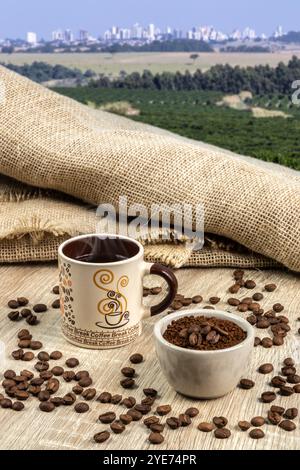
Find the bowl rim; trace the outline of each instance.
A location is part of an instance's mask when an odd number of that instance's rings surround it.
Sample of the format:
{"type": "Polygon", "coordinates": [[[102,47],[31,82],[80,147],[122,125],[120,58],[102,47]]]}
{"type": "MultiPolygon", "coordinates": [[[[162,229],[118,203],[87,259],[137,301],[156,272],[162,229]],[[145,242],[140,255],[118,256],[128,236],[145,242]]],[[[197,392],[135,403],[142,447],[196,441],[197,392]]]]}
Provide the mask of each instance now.
{"type": "Polygon", "coordinates": [[[215,355],[228,352],[235,351],[244,347],[250,342],[254,343],[254,328],[244,318],[227,311],[221,310],[197,309],[191,309],[181,312],[175,312],[165,316],[158,321],[154,326],[154,335],[157,341],[161,343],[165,346],[175,351],[179,351],[194,355],[213,354],[215,355]],[[247,333],[246,338],[241,342],[231,347],[217,350],[196,350],[183,348],[173,344],[164,339],[161,331],[164,325],[166,326],[174,320],[178,319],[185,316],[189,316],[191,315],[198,316],[203,315],[209,317],[215,316],[218,318],[225,318],[244,328],[247,333]],[[241,323],[236,323],[236,320],[241,323]]]}

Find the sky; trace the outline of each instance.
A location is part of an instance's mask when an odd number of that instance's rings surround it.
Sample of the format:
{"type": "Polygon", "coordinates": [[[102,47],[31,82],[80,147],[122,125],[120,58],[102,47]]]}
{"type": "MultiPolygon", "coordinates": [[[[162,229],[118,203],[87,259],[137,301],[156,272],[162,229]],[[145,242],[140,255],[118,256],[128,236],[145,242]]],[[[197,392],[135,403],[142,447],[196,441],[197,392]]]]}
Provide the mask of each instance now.
{"type": "Polygon", "coordinates": [[[300,31],[299,9],[299,0],[171,0],[52,0],[45,2],[41,0],[9,0],[2,3],[0,13],[0,38],[8,37],[13,38],[19,37],[24,38],[27,31],[33,31],[38,33],[39,38],[49,39],[52,31],[56,29],[71,29],[76,33],[81,29],[86,29],[92,34],[97,36],[113,25],[127,27],[137,22],[146,25],[153,23],[161,28],[168,26],[175,27],[185,31],[193,26],[209,24],[224,32],[230,32],[237,27],[242,29],[248,26],[254,27],[258,33],[271,34],[277,25],[281,24],[285,31],[294,30],[300,31]]]}

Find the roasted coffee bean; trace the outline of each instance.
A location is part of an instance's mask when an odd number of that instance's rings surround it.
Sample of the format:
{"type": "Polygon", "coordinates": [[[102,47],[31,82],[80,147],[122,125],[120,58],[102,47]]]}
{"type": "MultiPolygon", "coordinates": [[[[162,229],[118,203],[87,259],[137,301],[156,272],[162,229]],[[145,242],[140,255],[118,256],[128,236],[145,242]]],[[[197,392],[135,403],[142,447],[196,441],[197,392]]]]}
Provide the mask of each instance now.
{"type": "Polygon", "coordinates": [[[180,424],[182,427],[186,427],[190,425],[191,424],[191,420],[190,416],[187,415],[182,413],[183,414],[180,414],[178,418],[180,422],[180,424]]]}
{"type": "Polygon", "coordinates": [[[287,382],[292,384],[296,384],[300,383],[300,376],[296,374],[295,375],[291,375],[287,376],[287,382]]]}
{"type": "Polygon", "coordinates": [[[131,363],[135,364],[139,364],[139,363],[143,362],[143,358],[142,354],[138,353],[134,353],[136,354],[131,355],[129,359],[131,363]]]}
{"type": "Polygon", "coordinates": [[[228,421],[226,418],[221,416],[222,417],[214,417],[213,420],[214,425],[218,428],[223,428],[227,425],[228,421]]]}
{"type": "Polygon", "coordinates": [[[111,403],[114,404],[119,404],[122,400],[122,395],[116,394],[112,396],[111,399],[111,403]]]}
{"type": "Polygon", "coordinates": [[[81,379],[85,377],[89,377],[89,372],[85,370],[80,371],[76,372],[75,379],[76,381],[80,381],[81,379]]]}
{"type": "Polygon", "coordinates": [[[21,360],[24,354],[24,351],[21,349],[19,349],[12,352],[12,357],[16,360],[21,360]]]}
{"type": "Polygon", "coordinates": [[[109,439],[110,435],[111,434],[107,431],[103,431],[94,435],[94,441],[97,443],[102,443],[109,439]]]}
{"type": "Polygon", "coordinates": [[[199,414],[199,410],[198,409],[194,407],[189,407],[191,408],[188,408],[185,412],[186,415],[192,418],[193,418],[199,414]]]}
{"type": "Polygon", "coordinates": [[[70,392],[66,394],[63,398],[64,405],[69,406],[74,404],[76,400],[76,395],[74,393],[70,392]]]}
{"type": "Polygon", "coordinates": [[[150,405],[140,404],[136,404],[134,408],[136,410],[140,412],[144,415],[150,412],[151,411],[151,407],[150,405]]]}
{"type": "Polygon", "coordinates": [[[193,347],[197,345],[198,343],[198,335],[195,333],[191,333],[189,336],[188,341],[190,346],[193,347]]]}
{"type": "Polygon", "coordinates": [[[41,387],[36,385],[30,385],[27,390],[31,395],[36,396],[40,393],[41,389],[41,387]]]}
{"type": "Polygon", "coordinates": [[[157,396],[158,392],[153,388],[145,388],[144,387],[143,392],[146,396],[155,397],[157,396]]]}
{"type": "Polygon", "coordinates": [[[230,286],[228,290],[231,294],[235,294],[238,293],[239,289],[240,291],[240,285],[236,284],[235,284],[231,286],[230,286]]]}
{"type": "Polygon", "coordinates": [[[287,358],[285,358],[283,362],[284,362],[284,365],[290,367],[294,366],[295,363],[293,359],[289,357],[287,358]]]}
{"type": "Polygon", "coordinates": [[[298,409],[296,408],[289,408],[285,411],[284,416],[285,418],[291,420],[295,419],[298,415],[298,409]]]}
{"type": "Polygon", "coordinates": [[[215,330],[211,330],[207,335],[206,337],[206,341],[211,344],[215,344],[219,342],[220,336],[215,330]]]}
{"type": "Polygon", "coordinates": [[[33,311],[36,313],[41,313],[47,311],[47,306],[44,304],[37,304],[33,306],[33,311]]]}
{"type": "Polygon", "coordinates": [[[51,305],[52,308],[55,309],[59,309],[60,307],[60,299],[57,299],[53,301],[51,305]]]}
{"type": "Polygon", "coordinates": [[[13,309],[17,309],[19,306],[19,304],[17,300],[9,300],[7,304],[9,308],[13,309]]]}
{"type": "Polygon", "coordinates": [[[24,401],[28,399],[29,397],[29,393],[27,391],[23,390],[16,390],[14,396],[15,394],[15,398],[17,398],[19,400],[24,401]]]}
{"type": "Polygon", "coordinates": [[[160,421],[158,417],[154,416],[150,416],[150,417],[145,418],[143,422],[147,427],[149,427],[154,424],[158,424],[160,421]]]}
{"type": "Polygon", "coordinates": [[[112,398],[112,397],[111,393],[107,392],[103,392],[98,396],[97,401],[98,401],[102,403],[110,403],[112,398]]]}
{"type": "Polygon", "coordinates": [[[6,408],[4,409],[12,408],[12,401],[10,399],[4,398],[0,401],[0,404],[1,408],[6,408]]]}
{"type": "Polygon", "coordinates": [[[268,321],[275,319],[276,319],[276,313],[272,310],[268,310],[268,311],[264,313],[264,317],[268,318],[270,320],[268,321]]]}
{"type": "Polygon", "coordinates": [[[241,302],[242,304],[246,304],[248,307],[253,301],[252,297],[246,297],[242,299],[241,302]]]}
{"type": "Polygon", "coordinates": [[[286,384],[286,380],[282,377],[278,376],[274,376],[271,380],[271,385],[275,387],[279,388],[284,385],[286,384]]]}
{"type": "Polygon", "coordinates": [[[51,412],[55,409],[55,405],[51,402],[49,401],[45,401],[47,402],[41,402],[39,406],[39,409],[44,412],[51,412]]]}
{"type": "Polygon", "coordinates": [[[128,409],[130,410],[126,413],[129,414],[133,419],[133,421],[139,421],[142,417],[143,416],[141,412],[135,409],[128,409]]]}
{"type": "Polygon", "coordinates": [[[231,433],[227,428],[216,428],[214,432],[215,437],[219,439],[226,439],[230,437],[231,433]]]}
{"type": "Polygon", "coordinates": [[[272,292],[277,288],[276,284],[275,284],[269,283],[271,284],[266,284],[264,288],[267,292],[272,292]]]}
{"type": "Polygon", "coordinates": [[[34,365],[36,366],[34,366],[37,371],[42,372],[40,371],[45,371],[49,369],[49,365],[48,362],[45,362],[39,361],[34,365]]]}
{"type": "Polygon", "coordinates": [[[92,380],[89,376],[85,376],[81,378],[78,383],[79,383],[80,386],[84,388],[88,387],[92,384],[92,380]]]}
{"type": "Polygon", "coordinates": [[[12,379],[5,379],[2,383],[3,388],[6,389],[10,388],[16,385],[16,382],[12,379]]]}
{"type": "Polygon", "coordinates": [[[57,392],[59,388],[59,381],[55,378],[51,378],[46,385],[46,390],[51,394],[53,394],[57,392]]]}
{"type": "Polygon", "coordinates": [[[283,415],[283,414],[285,410],[284,408],[276,405],[272,405],[270,409],[271,412],[279,414],[279,415],[283,415]]]}
{"type": "Polygon", "coordinates": [[[245,274],[244,270],[238,269],[236,269],[233,273],[234,280],[235,279],[239,279],[243,278],[244,274],[245,274]]]}
{"type": "Polygon", "coordinates": [[[276,394],[274,392],[268,391],[267,392],[263,392],[261,395],[261,401],[265,403],[269,403],[275,400],[276,398],[276,394]]]}
{"type": "Polygon", "coordinates": [[[120,381],[120,385],[124,388],[126,389],[130,389],[134,387],[135,383],[135,380],[131,378],[125,378],[120,381]]]}
{"type": "Polygon", "coordinates": [[[87,403],[83,402],[80,402],[75,405],[74,410],[78,413],[87,413],[85,412],[89,411],[89,405],[87,403]]]}
{"type": "Polygon", "coordinates": [[[252,380],[248,379],[241,379],[239,384],[240,388],[248,390],[249,389],[253,388],[255,384],[252,380]]]}
{"type": "Polygon", "coordinates": [[[30,348],[33,350],[38,350],[42,348],[43,346],[43,344],[39,341],[31,341],[30,344],[30,348]]]}
{"type": "Polygon", "coordinates": [[[192,302],[195,304],[201,303],[203,300],[202,296],[200,295],[196,295],[192,297],[192,302]]]}
{"type": "Polygon", "coordinates": [[[294,386],[293,389],[295,393],[300,393],[300,384],[298,384],[294,386]]]}
{"type": "Polygon", "coordinates": [[[57,407],[65,405],[64,399],[61,397],[51,397],[50,400],[50,402],[54,404],[55,407],[57,407]]]}
{"type": "Polygon", "coordinates": [[[259,337],[255,337],[254,342],[254,347],[256,347],[261,344],[261,339],[259,337]]]}
{"type": "Polygon", "coordinates": [[[162,292],[162,288],[159,286],[155,287],[154,287],[150,289],[151,294],[153,295],[157,295],[161,293],[162,292]]]}
{"type": "Polygon", "coordinates": [[[252,299],[256,301],[261,301],[264,297],[262,293],[255,293],[254,295],[253,293],[252,299]]]}
{"type": "Polygon", "coordinates": [[[171,306],[172,309],[175,310],[180,310],[183,306],[183,304],[179,301],[174,301],[171,306]]]}
{"type": "Polygon", "coordinates": [[[255,325],[257,323],[257,319],[255,315],[251,315],[246,318],[246,319],[251,325],[255,325]]]}
{"type": "Polygon", "coordinates": [[[296,427],[295,423],[289,420],[284,420],[280,422],[279,427],[285,430],[286,431],[292,431],[296,429],[296,427]]]}
{"type": "Polygon", "coordinates": [[[99,416],[99,420],[104,424],[109,424],[113,422],[116,418],[116,414],[113,412],[107,412],[103,413],[99,416]]]}
{"type": "Polygon", "coordinates": [[[28,362],[34,359],[35,356],[34,355],[31,351],[27,351],[29,352],[25,352],[23,355],[21,360],[23,361],[27,361],[28,362]]]}
{"type": "Polygon", "coordinates": [[[167,415],[171,410],[171,406],[169,405],[161,405],[156,408],[157,415],[158,413],[161,416],[167,415]]]}
{"type": "Polygon", "coordinates": [[[70,381],[75,380],[75,375],[76,375],[74,371],[64,371],[62,375],[64,380],[67,382],[72,382],[70,381]]]}
{"type": "Polygon", "coordinates": [[[273,365],[269,363],[265,363],[267,364],[263,364],[258,368],[258,372],[262,374],[267,374],[271,373],[274,369],[273,365]]]}
{"type": "Polygon", "coordinates": [[[57,285],[52,288],[52,293],[56,295],[59,295],[59,286],[57,285]]]}
{"type": "Polygon", "coordinates": [[[261,308],[259,303],[253,302],[251,302],[248,306],[248,308],[249,310],[255,312],[253,313],[258,313],[260,309],[261,308]]]}
{"type": "Polygon", "coordinates": [[[296,373],[296,368],[292,366],[285,366],[283,367],[282,367],[281,371],[282,375],[286,376],[293,375],[296,373]]]}
{"type": "Polygon", "coordinates": [[[62,357],[62,353],[59,351],[53,351],[50,355],[50,359],[54,360],[58,360],[62,357]]]}
{"type": "Polygon", "coordinates": [[[240,304],[239,304],[237,308],[239,312],[243,312],[242,313],[247,311],[248,309],[248,305],[242,303],[240,304]]]}
{"type": "Polygon", "coordinates": [[[162,433],[165,427],[165,424],[157,423],[150,425],[149,429],[153,432],[155,432],[162,433]]]}
{"type": "Polygon", "coordinates": [[[239,421],[238,424],[239,428],[243,431],[247,431],[249,428],[250,430],[251,424],[247,421],[239,421]]]}
{"type": "Polygon", "coordinates": [[[48,401],[50,398],[50,393],[46,390],[41,391],[38,395],[39,402],[40,401],[48,401]]]}
{"type": "Polygon", "coordinates": [[[86,400],[92,400],[95,396],[97,392],[96,393],[96,389],[92,388],[89,388],[85,389],[82,393],[82,397],[86,400]]]}
{"type": "Polygon", "coordinates": [[[77,385],[75,385],[72,389],[73,393],[77,394],[75,395],[80,395],[83,391],[84,390],[81,386],[77,385]]]}
{"type": "Polygon", "coordinates": [[[146,296],[150,295],[150,289],[145,287],[143,287],[143,297],[148,297],[146,296]]]}
{"type": "Polygon", "coordinates": [[[29,335],[31,337],[29,330],[25,329],[23,329],[19,331],[17,336],[18,336],[19,339],[29,339],[29,335]]]}
{"type": "Polygon", "coordinates": [[[166,422],[169,427],[169,428],[174,430],[179,428],[181,425],[181,424],[180,420],[176,417],[171,417],[166,419],[166,422]]]}
{"type": "Polygon", "coordinates": [[[269,320],[266,318],[261,318],[261,319],[257,321],[256,326],[257,328],[261,329],[265,329],[269,327],[270,325],[269,320]]]}
{"type": "Polygon", "coordinates": [[[273,310],[277,313],[279,313],[284,310],[284,306],[279,303],[277,303],[273,305],[273,310]]]}
{"type": "Polygon", "coordinates": [[[187,306],[191,305],[193,301],[192,302],[192,298],[183,298],[181,302],[183,306],[187,306]]]}
{"type": "Polygon", "coordinates": [[[35,377],[37,378],[33,378],[30,383],[31,385],[36,386],[40,386],[44,383],[44,379],[40,377],[35,377]]]}
{"type": "Polygon", "coordinates": [[[116,434],[121,434],[125,429],[125,425],[120,421],[114,421],[110,426],[111,430],[116,434]]]}
{"type": "Polygon", "coordinates": [[[250,289],[254,289],[256,286],[256,284],[254,280],[246,280],[244,286],[245,288],[250,289]]]}
{"type": "Polygon", "coordinates": [[[38,353],[38,356],[37,356],[40,361],[45,362],[49,361],[50,359],[50,357],[48,353],[44,351],[42,351],[38,353]]]}
{"type": "Polygon", "coordinates": [[[76,358],[70,358],[66,360],[65,364],[70,368],[74,368],[78,366],[79,364],[79,360],[76,358]]]}
{"type": "Polygon", "coordinates": [[[186,328],[184,328],[180,330],[179,333],[179,337],[182,338],[186,339],[189,335],[188,329],[186,328]]]}
{"type": "Polygon", "coordinates": [[[23,307],[27,305],[29,302],[29,300],[27,298],[23,297],[18,297],[17,300],[18,306],[23,306],[23,307]]]}
{"type": "Polygon", "coordinates": [[[19,311],[12,311],[7,315],[10,320],[14,322],[19,321],[20,319],[19,311]]]}
{"type": "Polygon", "coordinates": [[[265,437],[265,432],[264,434],[263,430],[259,429],[255,428],[257,429],[254,429],[249,432],[249,436],[253,439],[260,439],[265,437]]]}
{"type": "Polygon", "coordinates": [[[294,389],[292,387],[286,386],[281,386],[279,392],[282,396],[290,396],[294,393],[294,389]]]}
{"type": "Polygon", "coordinates": [[[52,368],[51,371],[54,376],[59,376],[63,375],[64,371],[64,369],[63,368],[59,366],[56,366],[52,368]]]}
{"type": "Polygon", "coordinates": [[[227,301],[228,304],[232,306],[238,306],[240,304],[240,300],[239,300],[235,298],[229,298],[227,301]]]}
{"type": "Polygon", "coordinates": [[[135,398],[130,396],[131,397],[124,398],[121,403],[123,405],[127,408],[133,408],[135,406],[136,402],[135,398]]]}
{"type": "Polygon", "coordinates": [[[20,313],[23,319],[24,317],[25,319],[30,316],[32,315],[32,311],[28,308],[24,308],[22,309],[21,309],[20,313]]]}
{"type": "Polygon", "coordinates": [[[22,382],[20,383],[16,386],[18,390],[27,390],[29,386],[28,382],[26,381],[27,382],[22,382]]]}
{"type": "Polygon", "coordinates": [[[271,424],[276,425],[278,425],[282,419],[280,414],[277,413],[270,410],[268,412],[268,420],[271,424]]]}
{"type": "Polygon", "coordinates": [[[131,416],[127,414],[122,414],[119,416],[119,420],[125,425],[129,425],[132,421],[133,420],[132,416],[131,416]]]}
{"type": "Polygon", "coordinates": [[[273,344],[273,342],[271,338],[266,337],[261,340],[261,345],[265,348],[271,348],[273,344]]]}
{"type": "Polygon", "coordinates": [[[198,426],[198,430],[202,431],[203,432],[210,432],[214,429],[214,425],[211,423],[205,422],[201,422],[198,426]]]}
{"type": "Polygon", "coordinates": [[[252,418],[251,421],[251,425],[257,427],[263,426],[265,423],[265,419],[263,417],[259,416],[252,418]]]}
{"type": "Polygon", "coordinates": [[[31,314],[26,317],[26,321],[29,325],[34,326],[38,324],[39,322],[39,320],[38,320],[36,315],[31,314]]]}
{"type": "Polygon", "coordinates": [[[164,440],[164,438],[162,434],[156,432],[152,432],[149,436],[148,439],[150,443],[156,445],[161,444],[164,440]]]}
{"type": "Polygon", "coordinates": [[[27,339],[21,339],[18,343],[18,347],[22,349],[27,348],[31,347],[30,346],[31,341],[27,339]]]}
{"type": "Polygon", "coordinates": [[[23,410],[25,406],[24,405],[23,403],[19,401],[15,401],[12,405],[12,409],[15,411],[19,411],[18,412],[23,410]]]}
{"type": "Polygon", "coordinates": [[[4,378],[9,380],[13,380],[13,379],[16,375],[16,373],[12,370],[8,370],[4,372],[4,378]]]}
{"type": "Polygon", "coordinates": [[[276,335],[274,335],[273,340],[273,345],[276,346],[280,346],[284,344],[284,340],[282,336],[276,335]]]}
{"type": "Polygon", "coordinates": [[[209,301],[212,305],[214,305],[220,302],[220,298],[218,297],[211,297],[210,296],[209,301]]]}
{"type": "Polygon", "coordinates": [[[125,367],[121,369],[121,372],[125,377],[129,378],[127,377],[131,378],[135,376],[135,369],[130,367],[125,367]]]}

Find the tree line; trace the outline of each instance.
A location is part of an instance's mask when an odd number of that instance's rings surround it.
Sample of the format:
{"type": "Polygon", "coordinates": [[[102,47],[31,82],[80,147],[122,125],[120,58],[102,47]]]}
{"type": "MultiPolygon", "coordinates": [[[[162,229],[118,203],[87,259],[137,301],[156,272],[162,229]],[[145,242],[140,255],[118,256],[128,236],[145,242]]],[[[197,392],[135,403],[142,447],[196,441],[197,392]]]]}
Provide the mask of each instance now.
{"type": "Polygon", "coordinates": [[[72,79],[76,79],[79,83],[85,79],[89,79],[95,75],[94,71],[88,70],[84,73],[77,69],[73,69],[66,67],[62,65],[55,65],[53,66],[44,62],[38,62],[36,61],[31,64],[26,64],[20,66],[12,64],[6,64],[2,63],[1,65],[6,67],[11,70],[20,74],[36,82],[41,83],[46,82],[51,80],[72,79]]]}

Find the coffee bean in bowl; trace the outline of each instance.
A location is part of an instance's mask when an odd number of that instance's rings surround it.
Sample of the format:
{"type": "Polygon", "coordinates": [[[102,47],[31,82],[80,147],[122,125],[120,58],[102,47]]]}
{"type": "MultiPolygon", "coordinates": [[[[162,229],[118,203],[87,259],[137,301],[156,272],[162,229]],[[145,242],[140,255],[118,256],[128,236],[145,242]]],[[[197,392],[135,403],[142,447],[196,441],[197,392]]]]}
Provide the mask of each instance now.
{"type": "Polygon", "coordinates": [[[253,348],[254,338],[254,329],[246,320],[233,314],[218,310],[211,311],[202,309],[194,309],[188,311],[172,313],[158,321],[154,328],[154,333],[156,349],[161,367],[170,385],[181,394],[195,398],[216,398],[226,394],[236,387],[245,371],[247,361],[253,348]]]}

